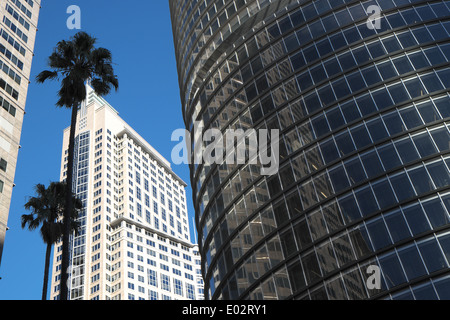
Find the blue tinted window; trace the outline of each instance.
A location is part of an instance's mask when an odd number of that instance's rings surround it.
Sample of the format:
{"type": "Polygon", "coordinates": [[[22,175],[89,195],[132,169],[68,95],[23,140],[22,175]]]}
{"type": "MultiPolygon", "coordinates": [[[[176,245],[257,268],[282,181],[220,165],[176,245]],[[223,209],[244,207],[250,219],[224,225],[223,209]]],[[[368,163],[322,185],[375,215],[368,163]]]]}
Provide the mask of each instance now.
{"type": "Polygon", "coordinates": [[[342,71],[340,66],[336,58],[332,58],[332,59],[326,61],[324,64],[326,71],[327,72],[329,76],[331,76],[338,73],[342,71]]]}
{"type": "Polygon", "coordinates": [[[404,125],[397,111],[393,112],[383,116],[383,120],[390,134],[390,135],[394,135],[403,131],[404,129],[404,125]]]}
{"type": "Polygon", "coordinates": [[[388,144],[377,149],[385,170],[388,171],[401,165],[401,162],[393,145],[392,144],[388,144]]]}
{"type": "Polygon", "coordinates": [[[340,127],[345,124],[345,121],[342,114],[340,109],[339,108],[335,108],[327,112],[327,114],[326,114],[332,130],[334,130],[340,127]]]}
{"type": "Polygon", "coordinates": [[[419,249],[421,254],[429,273],[437,271],[447,267],[447,262],[446,262],[441,250],[438,245],[437,241],[433,237],[433,239],[418,244],[419,249]]]}
{"type": "Polygon", "coordinates": [[[397,210],[392,213],[385,216],[384,217],[385,220],[389,230],[394,242],[398,242],[411,236],[409,229],[401,211],[397,210]]]}
{"type": "Polygon", "coordinates": [[[378,90],[372,93],[372,96],[379,110],[385,109],[393,104],[392,100],[388,93],[386,89],[380,89],[382,90],[378,90]]]}
{"type": "Polygon", "coordinates": [[[398,200],[400,202],[404,201],[415,196],[415,193],[410,181],[405,173],[404,173],[390,177],[390,181],[393,187],[398,200]]]}
{"type": "Polygon", "coordinates": [[[375,119],[370,121],[366,124],[373,141],[375,142],[379,141],[388,137],[389,135],[386,129],[382,120],[379,117],[375,119]]]}
{"type": "Polygon", "coordinates": [[[346,81],[345,78],[342,78],[332,83],[333,88],[337,98],[340,99],[344,97],[349,94],[350,94],[350,90],[346,81]]]}
{"type": "Polygon", "coordinates": [[[433,228],[436,228],[449,223],[450,222],[448,214],[444,208],[439,198],[435,199],[433,199],[433,200],[422,203],[424,209],[428,217],[433,228]]]}
{"type": "Polygon", "coordinates": [[[367,87],[362,76],[359,71],[358,71],[346,77],[349,84],[352,92],[355,92],[367,87]]]}
{"type": "Polygon", "coordinates": [[[449,171],[445,165],[442,161],[441,161],[426,165],[428,171],[432,178],[436,187],[439,188],[443,187],[448,186],[450,185],[450,178],[449,171]]]}
{"type": "Polygon", "coordinates": [[[412,129],[419,126],[423,125],[423,123],[418,113],[414,107],[404,109],[400,110],[400,115],[401,113],[402,118],[408,129],[412,129]]]}
{"type": "Polygon", "coordinates": [[[379,204],[381,208],[386,208],[396,203],[398,203],[397,202],[394,196],[394,193],[388,181],[387,180],[383,180],[381,181],[373,184],[372,186],[377,199],[379,204]]]}
{"type": "Polygon", "coordinates": [[[404,214],[410,228],[413,234],[413,235],[417,235],[423,232],[430,230],[430,226],[422,209],[419,205],[416,205],[411,207],[403,209],[404,214]]]}
{"type": "Polygon", "coordinates": [[[386,280],[387,286],[391,288],[401,284],[402,283],[406,282],[406,278],[404,274],[400,263],[396,254],[393,254],[380,258],[380,264],[382,268],[383,274],[386,280]]]}
{"type": "Polygon", "coordinates": [[[419,159],[419,155],[414,145],[409,137],[408,138],[395,142],[395,146],[400,156],[403,163],[406,164],[415,160],[419,159]]]}
{"type": "Polygon", "coordinates": [[[384,171],[380,161],[376,152],[375,151],[371,151],[371,152],[365,154],[361,156],[361,159],[364,165],[364,167],[369,177],[374,177],[380,174],[384,171]]]}
{"type": "Polygon", "coordinates": [[[413,135],[413,140],[421,156],[424,157],[428,156],[437,152],[437,151],[428,133],[424,133],[414,136],[413,135]]]}
{"type": "MultiPolygon", "coordinates": [[[[370,187],[365,187],[365,188],[355,191],[355,195],[358,202],[359,207],[363,216],[366,216],[378,210],[378,206],[372,191],[370,187]]],[[[371,230],[374,228],[374,224],[368,224],[367,227],[372,238],[373,243],[376,249],[381,248],[378,241],[374,240],[371,230]]],[[[387,233],[381,236],[386,238],[384,241],[388,241],[389,237],[387,233]]],[[[384,225],[384,222],[381,223],[384,225]]]]}
{"type": "Polygon", "coordinates": [[[334,189],[336,193],[350,186],[344,169],[342,166],[339,166],[335,168],[330,170],[329,173],[330,179],[333,185],[334,189]]]}
{"type": "Polygon", "coordinates": [[[350,180],[351,184],[355,184],[364,180],[367,178],[359,158],[356,158],[345,163],[344,165],[346,169],[348,176],[350,180]]]}
{"type": "Polygon", "coordinates": [[[340,208],[344,218],[347,222],[350,222],[358,219],[362,217],[361,216],[356,202],[353,196],[354,195],[351,195],[344,198],[342,198],[338,200],[340,208]]]}
{"type": "Polygon", "coordinates": [[[355,144],[358,149],[362,148],[372,143],[371,139],[369,135],[365,126],[363,125],[362,125],[355,128],[351,129],[352,136],[354,140],[355,144]]]}
{"type": "Polygon", "coordinates": [[[413,65],[416,70],[419,69],[424,68],[429,66],[430,64],[423,53],[423,52],[420,51],[409,55],[408,56],[411,61],[413,65]]]}
{"type": "Polygon", "coordinates": [[[353,100],[341,105],[342,114],[343,113],[345,117],[347,123],[349,123],[357,119],[361,118],[361,115],[356,105],[356,104],[353,100]]]}
{"type": "Polygon", "coordinates": [[[404,269],[409,280],[417,278],[426,274],[427,273],[417,249],[416,246],[411,246],[413,247],[406,248],[398,251],[398,254],[401,260],[404,269]]]}

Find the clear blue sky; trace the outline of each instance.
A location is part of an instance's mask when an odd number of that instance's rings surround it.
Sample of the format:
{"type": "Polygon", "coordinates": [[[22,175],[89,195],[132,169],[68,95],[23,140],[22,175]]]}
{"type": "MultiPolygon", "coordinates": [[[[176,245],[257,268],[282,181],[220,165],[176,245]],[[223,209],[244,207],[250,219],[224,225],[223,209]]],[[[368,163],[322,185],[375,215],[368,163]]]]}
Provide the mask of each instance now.
{"type": "MultiPolygon", "coordinates": [[[[29,196],[34,196],[33,186],[38,183],[48,184],[59,179],[63,129],[70,125],[70,111],[55,108],[57,83],[38,85],[34,79],[39,72],[46,69],[47,58],[58,41],[67,39],[78,31],[67,29],[66,22],[69,16],[66,12],[67,8],[73,4],[80,6],[82,15],[82,29],[99,39],[97,46],[108,48],[112,53],[120,83],[119,91],[104,98],[120,113],[121,117],[146,139],[151,145],[170,161],[171,150],[176,144],[170,140],[173,130],[183,127],[181,109],[168,1],[162,0],[129,2],[117,0],[42,0],[42,7],[39,20],[38,30],[27,101],[20,151],[8,224],[10,229],[7,233],[0,272],[0,300],[39,300],[41,296],[44,268],[45,248],[38,231],[32,233],[21,229],[20,216],[25,213],[23,206],[29,196]]],[[[190,184],[188,166],[172,166],[173,170],[186,182],[190,184]]],[[[193,207],[190,185],[187,191],[188,209],[192,226],[193,207]]]]}

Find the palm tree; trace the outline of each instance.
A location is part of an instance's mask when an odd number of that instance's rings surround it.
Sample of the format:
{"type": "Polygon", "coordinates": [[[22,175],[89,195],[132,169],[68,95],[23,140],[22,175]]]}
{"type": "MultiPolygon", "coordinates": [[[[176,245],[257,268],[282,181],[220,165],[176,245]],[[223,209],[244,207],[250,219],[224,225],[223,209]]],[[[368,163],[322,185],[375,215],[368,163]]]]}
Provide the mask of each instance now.
{"type": "MultiPolygon", "coordinates": [[[[64,216],[69,218],[72,206],[71,198],[73,183],[73,165],[77,114],[80,105],[86,98],[86,84],[88,81],[96,93],[101,96],[106,95],[113,89],[118,90],[118,80],[114,72],[112,65],[112,56],[109,50],[102,48],[95,48],[96,39],[84,32],[79,32],[68,41],[63,40],[59,42],[48,60],[48,66],[52,69],[43,71],[36,77],[37,83],[43,83],[48,80],[60,80],[61,85],[58,94],[59,99],[55,105],[72,109],[68,154],[67,177],[66,181],[67,185],[66,202],[64,216]]],[[[68,276],[67,271],[69,264],[69,246],[70,226],[68,223],[69,219],[63,219],[66,223],[64,227],[61,272],[61,285],[60,300],[68,300],[68,289],[67,284],[68,276]]]]}
{"type": "MultiPolygon", "coordinates": [[[[65,199],[66,187],[65,183],[59,182],[52,182],[47,189],[42,183],[35,186],[36,197],[31,197],[25,205],[25,209],[31,211],[31,213],[22,215],[21,220],[21,225],[23,229],[28,225],[28,230],[33,231],[39,227],[42,239],[47,246],[46,251],[43,289],[42,294],[42,300],[46,300],[48,285],[49,270],[51,249],[56,242],[61,239],[63,232],[63,215],[65,204],[65,199]]],[[[82,206],[80,199],[73,198],[73,208],[70,221],[71,230],[77,233],[79,225],[77,221],[78,213],[82,206]]]]}

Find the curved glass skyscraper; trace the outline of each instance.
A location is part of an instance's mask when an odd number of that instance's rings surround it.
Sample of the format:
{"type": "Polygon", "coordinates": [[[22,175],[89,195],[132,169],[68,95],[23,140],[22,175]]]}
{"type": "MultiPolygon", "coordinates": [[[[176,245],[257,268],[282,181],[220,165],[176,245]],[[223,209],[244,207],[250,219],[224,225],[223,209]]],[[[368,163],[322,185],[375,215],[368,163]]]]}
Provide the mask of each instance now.
{"type": "Polygon", "coordinates": [[[192,134],[193,146],[198,148],[196,127],[206,129],[280,129],[280,166],[276,175],[262,176],[258,164],[190,165],[206,296],[214,299],[450,299],[450,95],[450,1],[386,0],[356,1],[335,0],[299,1],[279,0],[170,0],[180,90],[186,127],[192,134]]]}

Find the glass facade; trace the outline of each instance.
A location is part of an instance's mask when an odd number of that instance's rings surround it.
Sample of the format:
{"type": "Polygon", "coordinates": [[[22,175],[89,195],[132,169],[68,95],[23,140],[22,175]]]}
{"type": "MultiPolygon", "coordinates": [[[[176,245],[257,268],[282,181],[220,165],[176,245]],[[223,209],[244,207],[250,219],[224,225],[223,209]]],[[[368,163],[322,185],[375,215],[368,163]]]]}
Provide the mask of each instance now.
{"type": "Polygon", "coordinates": [[[206,296],[210,299],[450,299],[450,136],[450,1],[386,0],[355,1],[337,0],[297,1],[281,0],[169,0],[170,5],[185,127],[194,134],[194,123],[198,121],[203,129],[280,129],[280,169],[274,176],[260,175],[261,165],[249,161],[245,164],[191,164],[191,176],[206,296]],[[372,15],[367,9],[373,4],[381,10],[380,28],[368,27],[372,15]],[[368,285],[373,279],[369,266],[381,271],[376,288],[368,285]]]}

